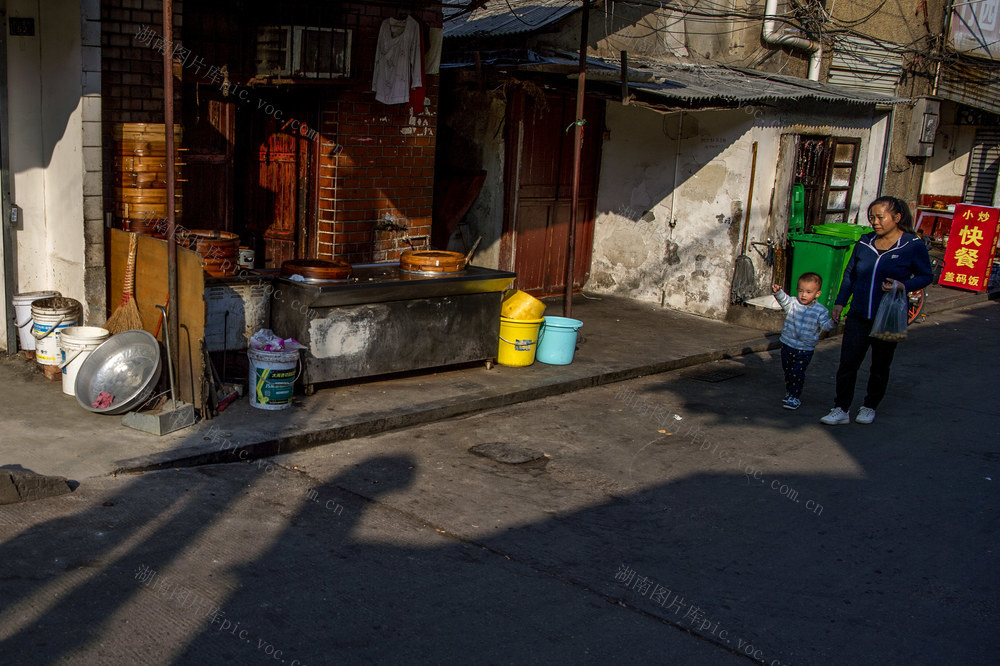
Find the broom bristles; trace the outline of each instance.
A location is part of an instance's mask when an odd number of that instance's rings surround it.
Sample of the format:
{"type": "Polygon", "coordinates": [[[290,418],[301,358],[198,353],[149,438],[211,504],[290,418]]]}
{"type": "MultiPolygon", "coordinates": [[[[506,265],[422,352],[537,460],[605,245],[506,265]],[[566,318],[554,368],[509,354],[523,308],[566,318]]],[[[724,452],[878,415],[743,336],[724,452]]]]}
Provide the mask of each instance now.
{"type": "Polygon", "coordinates": [[[141,317],[136,304],[134,300],[129,299],[127,303],[118,307],[107,321],[104,326],[112,335],[118,333],[128,330],[141,329],[142,327],[141,317]]]}
{"type": "Polygon", "coordinates": [[[135,264],[137,249],[137,236],[134,232],[130,237],[129,251],[123,283],[122,301],[106,322],[104,328],[109,331],[112,335],[120,332],[142,328],[141,317],[134,297],[135,264]]]}

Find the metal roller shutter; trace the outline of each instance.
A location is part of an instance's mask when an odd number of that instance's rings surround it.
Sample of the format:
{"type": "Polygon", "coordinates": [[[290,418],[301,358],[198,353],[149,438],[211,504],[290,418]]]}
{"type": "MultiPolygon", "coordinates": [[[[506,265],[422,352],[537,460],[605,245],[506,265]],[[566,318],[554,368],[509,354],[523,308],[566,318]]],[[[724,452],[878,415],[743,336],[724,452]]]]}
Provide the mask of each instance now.
{"type": "Polygon", "coordinates": [[[974,146],[970,158],[968,174],[962,200],[966,203],[989,206],[993,205],[998,175],[1000,168],[1000,128],[977,129],[974,146]]]}

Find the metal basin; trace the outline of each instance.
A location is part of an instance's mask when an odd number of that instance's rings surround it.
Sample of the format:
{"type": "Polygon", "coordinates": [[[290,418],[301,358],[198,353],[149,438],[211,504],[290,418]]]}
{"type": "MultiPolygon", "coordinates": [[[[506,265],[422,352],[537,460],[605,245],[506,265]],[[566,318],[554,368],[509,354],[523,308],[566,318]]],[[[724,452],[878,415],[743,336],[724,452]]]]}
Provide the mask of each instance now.
{"type": "Polygon", "coordinates": [[[137,408],[150,396],[158,381],[161,369],[159,344],[151,334],[143,330],[130,330],[112,336],[91,353],[81,366],[77,374],[75,385],[76,398],[81,407],[89,411],[100,414],[121,414],[137,408]],[[111,406],[104,408],[95,408],[91,405],[103,390],[114,396],[111,406]]]}

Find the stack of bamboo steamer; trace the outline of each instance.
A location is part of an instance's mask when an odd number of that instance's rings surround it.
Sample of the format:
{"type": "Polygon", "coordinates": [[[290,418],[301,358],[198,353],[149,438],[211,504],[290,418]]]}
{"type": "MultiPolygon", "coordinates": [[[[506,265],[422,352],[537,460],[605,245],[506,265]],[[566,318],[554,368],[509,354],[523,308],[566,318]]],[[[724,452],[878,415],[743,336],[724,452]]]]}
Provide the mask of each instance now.
{"type": "MultiPolygon", "coordinates": [[[[114,201],[113,208],[116,225],[124,229],[161,238],[166,237],[167,199],[166,181],[167,175],[167,156],[164,124],[137,123],[119,123],[113,127],[114,151],[114,201]]],[[[174,167],[177,185],[175,189],[175,221],[181,217],[180,162],[175,161],[174,167]]],[[[180,125],[174,125],[174,141],[176,150],[180,150],[181,130],[180,125]]]]}
{"type": "Polygon", "coordinates": [[[231,232],[216,230],[199,229],[187,231],[183,243],[202,257],[202,264],[206,274],[211,277],[222,277],[236,274],[239,265],[238,261],[239,239],[238,235],[231,232]]]}

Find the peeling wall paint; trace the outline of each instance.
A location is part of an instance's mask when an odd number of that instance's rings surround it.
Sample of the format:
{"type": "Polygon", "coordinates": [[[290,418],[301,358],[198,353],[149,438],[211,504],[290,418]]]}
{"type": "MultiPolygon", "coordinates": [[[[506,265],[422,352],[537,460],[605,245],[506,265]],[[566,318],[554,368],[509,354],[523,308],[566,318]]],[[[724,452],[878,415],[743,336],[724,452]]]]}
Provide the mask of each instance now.
{"type": "MultiPolygon", "coordinates": [[[[606,122],[610,135],[603,144],[591,277],[586,289],[604,293],[617,294],[712,318],[723,318],[726,314],[735,259],[739,254],[750,183],[753,141],[759,142],[753,199],[750,205],[747,253],[753,260],[758,290],[763,293],[770,288],[771,267],[751,249],[750,242],[783,237],[787,230],[787,206],[775,206],[789,195],[775,190],[777,181],[790,188],[790,174],[782,181],[777,178],[782,134],[825,134],[863,138],[852,210],[859,208],[861,197],[877,188],[878,172],[868,167],[869,134],[873,123],[872,110],[830,108],[828,119],[807,111],[778,113],[765,109],[763,114],[747,114],[743,110],[699,111],[663,116],[647,109],[608,104],[606,122]],[[785,211],[775,216],[776,207],[785,211]]],[[[781,159],[782,169],[791,169],[794,159],[781,159]]],[[[873,147],[881,152],[881,142],[873,147]]]]}

